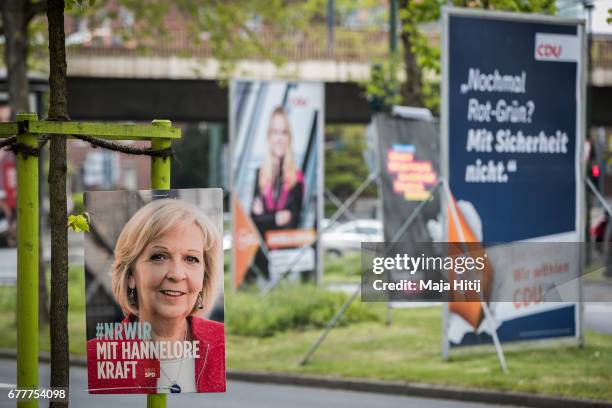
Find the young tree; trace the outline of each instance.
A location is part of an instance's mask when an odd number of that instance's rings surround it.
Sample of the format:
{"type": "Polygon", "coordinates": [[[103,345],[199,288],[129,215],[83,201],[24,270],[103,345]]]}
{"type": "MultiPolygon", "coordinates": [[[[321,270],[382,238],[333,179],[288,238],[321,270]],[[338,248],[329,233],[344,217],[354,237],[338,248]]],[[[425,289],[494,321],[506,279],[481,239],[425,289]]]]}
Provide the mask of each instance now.
{"type": "Polygon", "coordinates": [[[4,37],[5,42],[4,51],[4,57],[7,70],[7,79],[9,99],[13,117],[17,112],[24,112],[28,110],[28,89],[27,68],[28,42],[28,26],[35,16],[45,12],[47,2],[43,0],[39,1],[23,0],[0,0],[0,32],[4,37]]]}
{"type": "MultiPolygon", "coordinates": [[[[197,41],[203,29],[209,34],[213,55],[225,63],[234,61],[254,47],[261,48],[253,31],[249,28],[248,23],[259,20],[281,32],[292,31],[305,16],[301,12],[304,3],[298,2],[245,0],[233,2],[179,0],[175,2],[156,1],[118,0],[119,5],[130,8],[143,24],[134,24],[130,35],[145,38],[149,35],[163,35],[165,27],[164,16],[174,10],[192,18],[188,21],[197,41]]],[[[68,310],[68,263],[66,179],[66,139],[58,135],[51,137],[49,178],[51,243],[51,324],[50,328],[51,346],[51,387],[69,387],[69,359],[67,314],[68,310]]],[[[68,121],[67,69],[65,43],[64,16],[65,7],[84,6],[82,0],[54,0],[49,0],[46,8],[48,21],[50,106],[47,120],[68,121]]],[[[68,403],[52,402],[51,407],[65,407],[68,403]]],[[[89,0],[90,7],[95,1],[89,0]]]]}
{"type": "MultiPolygon", "coordinates": [[[[51,241],[51,313],[50,317],[51,361],[51,387],[59,387],[68,388],[69,382],[68,312],[68,264],[67,215],[66,178],[67,165],[66,160],[66,139],[62,136],[56,135],[51,138],[50,145],[49,188],[51,241]]],[[[68,120],[67,93],[67,68],[65,48],[64,15],[64,0],[49,0],[47,12],[49,40],[50,98],[48,120],[68,120]]],[[[68,407],[68,402],[50,402],[51,408],[68,407]]]]}
{"type": "MultiPolygon", "coordinates": [[[[440,73],[440,57],[439,46],[431,46],[420,28],[423,24],[435,22],[440,18],[441,7],[448,2],[441,0],[400,0],[400,16],[402,28],[401,40],[403,47],[403,59],[406,75],[406,80],[402,88],[403,101],[406,105],[427,107],[437,114],[439,113],[439,80],[430,78],[438,78],[440,73]]],[[[460,7],[490,9],[492,10],[551,14],[555,12],[555,0],[453,0],[452,5],[460,7]]]]}
{"type": "MultiPolygon", "coordinates": [[[[27,72],[27,61],[29,45],[28,37],[28,27],[35,16],[45,12],[47,1],[17,0],[0,0],[0,33],[4,38],[4,59],[6,66],[10,112],[13,119],[17,113],[29,111],[28,104],[29,86],[27,72]]],[[[48,323],[49,319],[48,299],[45,274],[42,240],[38,240],[41,244],[39,250],[39,321],[44,324],[48,323]]]]}

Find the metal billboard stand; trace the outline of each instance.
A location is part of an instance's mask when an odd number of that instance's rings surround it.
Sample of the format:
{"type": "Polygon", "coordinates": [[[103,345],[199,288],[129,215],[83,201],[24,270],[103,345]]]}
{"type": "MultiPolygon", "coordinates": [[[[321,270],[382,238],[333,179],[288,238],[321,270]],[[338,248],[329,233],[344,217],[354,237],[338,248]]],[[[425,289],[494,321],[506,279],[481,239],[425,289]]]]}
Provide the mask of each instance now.
{"type": "MultiPolygon", "coordinates": [[[[493,316],[487,304],[484,300],[481,292],[480,297],[481,297],[480,304],[484,313],[486,322],[489,326],[493,340],[496,352],[501,368],[504,373],[508,373],[508,370],[503,350],[497,334],[497,329],[495,328],[493,316]]],[[[453,219],[453,222],[462,243],[466,243],[459,221],[459,217],[457,213],[447,181],[444,179],[440,179],[444,185],[443,191],[446,196],[447,202],[451,211],[451,215],[453,219]]]]}
{"type": "MultiPolygon", "coordinates": [[[[328,225],[323,229],[317,229],[317,234],[314,242],[320,241],[322,233],[330,229],[344,213],[351,213],[348,209],[350,207],[378,176],[378,171],[369,174],[366,179],[340,207],[336,211],[332,216],[328,225]]],[[[312,243],[299,247],[300,251],[296,256],[293,261],[287,268],[278,278],[262,289],[260,293],[261,296],[266,296],[274,290],[291,272],[293,267],[301,258],[305,251],[312,243]]]]}
{"type": "MultiPolygon", "coordinates": [[[[471,127],[464,124],[466,118],[459,120],[455,115],[457,106],[451,106],[451,98],[457,98],[459,80],[451,73],[451,63],[455,64],[454,75],[458,66],[465,67],[465,55],[461,66],[457,61],[456,55],[450,51],[458,36],[450,36],[452,19],[456,24],[459,18],[479,18],[483,21],[496,20],[513,23],[520,22],[545,25],[575,27],[575,42],[577,50],[572,60],[576,61],[575,82],[575,105],[575,126],[569,126],[567,130],[575,135],[574,163],[575,185],[575,218],[573,231],[578,242],[584,242],[585,235],[584,202],[584,187],[581,181],[584,177],[584,167],[581,161],[582,141],[585,136],[585,106],[581,102],[584,98],[586,77],[583,65],[586,55],[586,46],[584,32],[584,22],[578,19],[571,19],[552,16],[494,11],[477,11],[446,6],[442,10],[441,75],[441,173],[448,182],[450,161],[456,151],[450,152],[449,139],[451,133],[457,136],[465,130],[462,126],[471,127]]],[[[582,301],[581,286],[579,281],[578,298],[574,320],[575,324],[572,337],[576,338],[579,344],[583,343],[582,326],[582,301]]],[[[448,325],[449,311],[446,305],[443,315],[443,327],[441,347],[444,358],[448,359],[450,343],[445,329],[448,325]]],[[[478,67],[478,62],[471,55],[469,66],[478,67]]],[[[524,94],[533,98],[540,97],[537,92],[529,93],[525,90],[524,94]]],[[[579,265],[583,267],[584,255],[581,251],[579,265]]],[[[555,33],[552,31],[538,28],[538,32],[555,33]]],[[[456,215],[442,213],[441,218],[456,215]]],[[[485,55],[483,59],[490,59],[491,55],[485,55]]],[[[509,67],[497,66],[500,70],[509,67]]],[[[441,208],[448,208],[447,204],[443,204],[441,208]]],[[[529,68],[529,64],[520,64],[524,66],[529,68]]],[[[483,308],[486,316],[488,310],[483,308]]],[[[550,98],[548,95],[542,99],[550,98]]]]}
{"type": "MultiPolygon", "coordinates": [[[[311,346],[307,351],[299,363],[301,366],[307,364],[310,359],[326,338],[330,332],[338,323],[348,308],[361,292],[361,284],[327,324],[323,332],[311,346]]],[[[428,202],[430,202],[437,190],[441,187],[444,195],[450,200],[451,195],[445,179],[441,178],[431,191],[429,199],[422,201],[413,211],[392,239],[394,241],[402,236],[423,209],[428,202]]],[[[494,319],[486,302],[482,299],[480,303],[485,315],[485,318],[491,331],[497,355],[501,368],[504,373],[508,373],[508,370],[502,346],[497,335],[497,332],[494,326],[494,319]]],[[[466,242],[459,227],[458,215],[452,206],[451,211],[454,223],[458,231],[462,242],[466,242]]]]}
{"type": "MultiPolygon", "coordinates": [[[[361,283],[351,296],[342,306],[336,314],[327,324],[323,332],[307,351],[299,363],[301,365],[307,364],[311,357],[323,342],[329,333],[338,323],[348,308],[358,296],[361,292],[361,283]]],[[[392,241],[394,241],[403,235],[406,230],[412,223],[425,206],[433,197],[442,184],[441,179],[431,191],[428,199],[421,202],[413,211],[402,225],[393,238],[392,241]]]]}

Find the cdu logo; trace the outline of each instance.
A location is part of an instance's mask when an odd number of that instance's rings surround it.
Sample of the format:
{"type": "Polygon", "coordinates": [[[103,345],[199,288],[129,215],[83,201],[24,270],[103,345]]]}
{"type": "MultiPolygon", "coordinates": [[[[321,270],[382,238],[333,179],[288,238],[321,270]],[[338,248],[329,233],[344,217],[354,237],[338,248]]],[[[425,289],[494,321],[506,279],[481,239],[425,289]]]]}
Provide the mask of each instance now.
{"type": "Polygon", "coordinates": [[[535,59],[541,61],[578,62],[580,51],[580,44],[577,36],[573,35],[552,34],[536,33],[535,40],[535,59]]]}
{"type": "Polygon", "coordinates": [[[547,44],[543,42],[541,44],[537,45],[536,50],[536,56],[540,58],[546,58],[557,59],[561,57],[562,45],[558,44],[547,44]]]}

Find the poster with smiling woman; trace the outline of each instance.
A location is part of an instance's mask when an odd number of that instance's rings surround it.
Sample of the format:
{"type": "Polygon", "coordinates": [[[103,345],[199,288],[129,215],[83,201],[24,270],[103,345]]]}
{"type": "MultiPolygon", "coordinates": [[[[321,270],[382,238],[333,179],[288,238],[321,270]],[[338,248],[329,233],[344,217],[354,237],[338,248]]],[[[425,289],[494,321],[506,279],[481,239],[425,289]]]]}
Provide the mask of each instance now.
{"type": "Polygon", "coordinates": [[[85,254],[88,386],[90,393],[148,393],[224,392],[226,387],[225,366],[225,344],[223,318],[222,190],[218,189],[192,189],[188,190],[87,192],[84,199],[90,226],[85,235],[85,254]]]}
{"type": "Polygon", "coordinates": [[[323,166],[324,84],[312,82],[234,80],[230,88],[230,120],[232,215],[232,251],[233,287],[255,285],[264,288],[283,279],[321,282],[321,249],[316,237],[322,212],[323,166]]]}

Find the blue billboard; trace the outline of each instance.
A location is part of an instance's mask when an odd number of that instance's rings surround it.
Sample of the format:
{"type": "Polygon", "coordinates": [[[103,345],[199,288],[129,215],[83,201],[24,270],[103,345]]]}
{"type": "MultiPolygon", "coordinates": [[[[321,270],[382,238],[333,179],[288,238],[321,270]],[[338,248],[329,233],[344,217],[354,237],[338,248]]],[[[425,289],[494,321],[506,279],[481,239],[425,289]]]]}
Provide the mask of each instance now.
{"type": "MultiPolygon", "coordinates": [[[[521,241],[572,242],[581,240],[582,220],[581,149],[584,138],[583,107],[584,84],[582,63],[584,51],[583,38],[584,26],[581,21],[553,17],[447,8],[444,13],[442,132],[442,175],[448,182],[451,204],[467,230],[460,235],[482,243],[509,243],[521,241]]],[[[513,267],[498,247],[491,259],[494,269],[492,291],[486,302],[493,315],[494,325],[484,323],[484,313],[472,310],[468,320],[461,317],[467,307],[450,304],[446,335],[451,346],[491,342],[493,325],[501,342],[541,338],[578,336],[578,303],[554,303],[541,301],[515,307],[511,304],[496,304],[496,295],[504,291],[520,291],[526,280],[511,279],[513,267]]],[[[550,259],[526,259],[525,268],[535,270],[550,259]]],[[[456,235],[449,210],[447,221],[447,239],[456,235]]],[[[570,273],[578,274],[580,266],[578,256],[570,262],[570,273]]]]}

